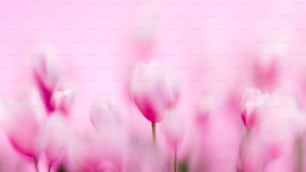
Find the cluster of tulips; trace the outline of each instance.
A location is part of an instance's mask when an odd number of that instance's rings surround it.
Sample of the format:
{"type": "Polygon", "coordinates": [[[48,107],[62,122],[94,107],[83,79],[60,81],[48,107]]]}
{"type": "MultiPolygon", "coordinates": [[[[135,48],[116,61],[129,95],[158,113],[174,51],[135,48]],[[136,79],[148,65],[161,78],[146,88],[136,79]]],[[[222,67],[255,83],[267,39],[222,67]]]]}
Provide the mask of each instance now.
{"type": "Polygon", "coordinates": [[[164,69],[162,64],[150,58],[136,63],[129,76],[127,87],[131,109],[120,111],[115,102],[105,101],[99,101],[93,104],[88,120],[90,127],[76,130],[71,121],[72,111],[77,94],[70,88],[61,83],[61,75],[52,62],[52,57],[46,52],[37,53],[32,69],[33,83],[35,91],[1,102],[1,127],[6,137],[1,138],[2,145],[5,158],[0,159],[0,171],[31,171],[42,172],[46,171],[91,172],[186,172],[231,171],[242,172],[275,171],[292,171],[301,172],[305,170],[304,153],[306,121],[303,97],[289,92],[280,91],[278,80],[280,74],[279,59],[272,57],[254,62],[253,77],[254,84],[243,88],[239,87],[231,89],[221,96],[206,91],[201,97],[200,101],[192,107],[187,107],[189,113],[181,113],[179,107],[183,106],[184,93],[181,88],[182,82],[176,75],[164,69]],[[132,116],[131,113],[137,114],[142,123],[128,124],[126,119],[132,116]]]}

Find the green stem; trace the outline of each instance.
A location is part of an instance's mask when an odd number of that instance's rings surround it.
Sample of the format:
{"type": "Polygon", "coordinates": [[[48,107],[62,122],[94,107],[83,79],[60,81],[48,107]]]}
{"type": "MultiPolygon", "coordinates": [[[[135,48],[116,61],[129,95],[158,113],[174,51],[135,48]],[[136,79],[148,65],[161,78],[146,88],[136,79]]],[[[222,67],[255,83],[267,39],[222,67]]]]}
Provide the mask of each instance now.
{"type": "Polygon", "coordinates": [[[174,153],[174,157],[173,168],[173,172],[177,172],[177,154],[175,149],[174,153]]]}
{"type": "Polygon", "coordinates": [[[152,132],[152,136],[153,142],[156,146],[156,123],[155,122],[151,122],[152,132]]]}
{"type": "Polygon", "coordinates": [[[296,151],[296,172],[302,172],[303,170],[303,144],[302,137],[298,137],[296,141],[295,147],[296,151]]]}

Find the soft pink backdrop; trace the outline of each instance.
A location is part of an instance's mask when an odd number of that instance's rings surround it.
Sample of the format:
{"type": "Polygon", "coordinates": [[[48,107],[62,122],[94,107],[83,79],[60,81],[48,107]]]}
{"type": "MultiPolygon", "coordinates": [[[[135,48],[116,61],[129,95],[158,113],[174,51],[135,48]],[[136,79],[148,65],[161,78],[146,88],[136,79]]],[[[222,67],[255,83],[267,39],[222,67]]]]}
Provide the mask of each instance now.
{"type": "MultiPolygon", "coordinates": [[[[202,88],[206,88],[214,94],[227,91],[229,85],[233,85],[237,82],[248,81],[246,73],[249,61],[256,56],[266,42],[285,40],[289,45],[287,60],[283,67],[284,76],[300,76],[295,74],[304,69],[306,52],[305,44],[306,36],[306,1],[300,0],[161,0],[53,0],[0,0],[0,98],[9,98],[21,89],[26,89],[30,78],[30,66],[33,52],[38,47],[46,44],[51,45],[57,49],[59,53],[58,60],[67,81],[76,91],[76,100],[73,111],[73,118],[77,125],[85,125],[92,103],[97,99],[111,99],[124,109],[126,105],[126,78],[133,64],[137,59],[133,57],[134,40],[138,32],[137,27],[144,20],[154,24],[155,53],[154,57],[180,76],[182,81],[182,96],[181,107],[185,113],[193,106],[198,94],[203,92],[202,88]]],[[[217,125],[217,133],[221,135],[228,130],[217,125]]],[[[291,87],[290,81],[297,78],[291,77],[285,85],[291,87]]],[[[139,115],[127,116],[129,118],[143,118],[139,115]]],[[[149,130],[149,125],[142,125],[149,130]]]]}

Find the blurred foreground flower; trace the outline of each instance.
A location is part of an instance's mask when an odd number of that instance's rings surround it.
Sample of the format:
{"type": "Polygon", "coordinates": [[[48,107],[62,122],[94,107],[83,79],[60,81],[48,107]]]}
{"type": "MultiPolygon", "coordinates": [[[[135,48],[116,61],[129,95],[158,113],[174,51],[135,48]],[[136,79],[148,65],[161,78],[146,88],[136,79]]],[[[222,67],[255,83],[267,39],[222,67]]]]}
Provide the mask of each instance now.
{"type": "Polygon", "coordinates": [[[22,155],[30,159],[34,164],[36,171],[38,171],[38,164],[39,158],[43,150],[42,129],[44,121],[43,111],[42,110],[34,101],[36,100],[26,99],[24,100],[18,101],[8,108],[10,116],[9,119],[6,130],[7,130],[7,135],[12,145],[15,149],[18,152],[22,155]]]}
{"type": "Polygon", "coordinates": [[[291,147],[295,144],[295,140],[300,137],[300,134],[305,131],[306,123],[306,119],[304,113],[298,108],[297,104],[294,99],[290,96],[286,94],[280,92],[276,92],[270,95],[260,95],[260,92],[253,90],[249,90],[247,95],[251,95],[246,102],[245,106],[248,110],[243,119],[246,119],[243,121],[248,121],[247,119],[253,119],[248,122],[243,122],[246,124],[253,124],[251,125],[246,125],[247,129],[246,134],[242,141],[241,150],[242,156],[240,160],[244,162],[244,168],[250,168],[251,165],[253,165],[249,158],[254,159],[251,157],[245,157],[245,154],[253,143],[257,141],[256,146],[260,156],[262,160],[260,167],[263,169],[267,167],[271,161],[282,156],[288,152],[287,149],[291,147]],[[256,115],[256,117],[248,118],[248,114],[252,115],[256,115]]]}
{"type": "Polygon", "coordinates": [[[54,54],[51,52],[46,50],[42,50],[36,54],[36,58],[34,62],[33,68],[33,72],[34,78],[38,88],[40,95],[45,107],[48,114],[54,111],[54,106],[52,103],[52,95],[56,88],[60,78],[59,72],[56,66],[52,60],[54,60],[54,54]]]}
{"type": "Polygon", "coordinates": [[[52,103],[55,109],[59,111],[64,115],[69,115],[70,112],[74,101],[74,94],[72,90],[70,89],[57,89],[53,94],[52,99],[52,103]]]}
{"type": "Polygon", "coordinates": [[[47,159],[48,163],[48,171],[51,172],[54,166],[55,167],[59,166],[62,158],[67,148],[68,142],[70,138],[69,133],[69,125],[67,124],[67,120],[61,114],[57,113],[49,117],[48,118],[42,132],[43,136],[43,141],[44,153],[47,159]]]}
{"type": "Polygon", "coordinates": [[[164,121],[162,123],[163,132],[165,136],[169,152],[171,156],[169,157],[173,157],[173,172],[177,172],[178,164],[177,154],[180,148],[182,143],[185,136],[184,130],[185,128],[182,116],[175,112],[172,112],[172,113],[166,116],[164,121]]]}
{"type": "Polygon", "coordinates": [[[154,143],[156,138],[155,134],[155,124],[162,120],[167,110],[168,110],[175,106],[178,100],[179,96],[179,89],[175,79],[167,76],[162,67],[157,63],[152,61],[148,63],[139,63],[135,68],[132,74],[130,84],[130,92],[133,99],[138,108],[145,118],[151,122],[152,126],[152,131],[154,143]]]}

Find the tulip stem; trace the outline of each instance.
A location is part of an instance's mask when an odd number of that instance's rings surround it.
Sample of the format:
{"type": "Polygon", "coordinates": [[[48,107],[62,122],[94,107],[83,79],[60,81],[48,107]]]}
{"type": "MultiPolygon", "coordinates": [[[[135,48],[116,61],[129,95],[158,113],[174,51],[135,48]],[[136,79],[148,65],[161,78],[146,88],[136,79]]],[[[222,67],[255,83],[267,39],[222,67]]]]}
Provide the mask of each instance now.
{"type": "Polygon", "coordinates": [[[303,142],[301,137],[298,137],[296,140],[295,148],[296,150],[296,170],[294,171],[298,172],[302,172],[303,170],[303,142]]]}
{"type": "Polygon", "coordinates": [[[48,172],[51,172],[52,168],[52,165],[50,165],[52,164],[48,165],[48,172]]]}
{"type": "Polygon", "coordinates": [[[153,142],[156,146],[156,123],[154,122],[151,123],[152,131],[152,136],[153,142]]]}
{"type": "Polygon", "coordinates": [[[177,154],[175,149],[174,153],[174,157],[173,168],[173,172],[177,172],[177,154]]]}
{"type": "Polygon", "coordinates": [[[236,171],[238,172],[243,171],[245,170],[241,169],[239,168],[243,168],[244,158],[243,160],[244,156],[243,158],[243,152],[246,150],[244,150],[246,145],[249,138],[250,131],[251,130],[247,129],[246,130],[242,137],[242,140],[240,141],[239,150],[238,160],[240,164],[238,165],[236,171]]]}
{"type": "Polygon", "coordinates": [[[33,163],[35,170],[35,172],[39,172],[38,161],[39,160],[35,160],[34,158],[33,163]]]}

